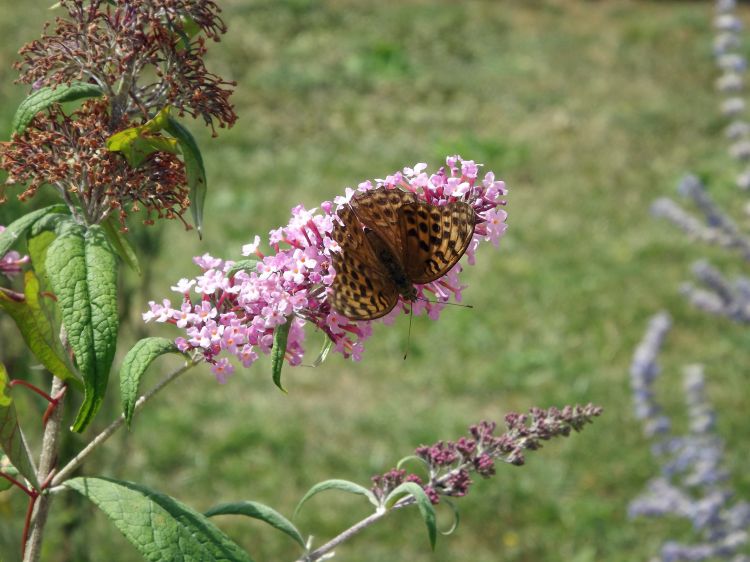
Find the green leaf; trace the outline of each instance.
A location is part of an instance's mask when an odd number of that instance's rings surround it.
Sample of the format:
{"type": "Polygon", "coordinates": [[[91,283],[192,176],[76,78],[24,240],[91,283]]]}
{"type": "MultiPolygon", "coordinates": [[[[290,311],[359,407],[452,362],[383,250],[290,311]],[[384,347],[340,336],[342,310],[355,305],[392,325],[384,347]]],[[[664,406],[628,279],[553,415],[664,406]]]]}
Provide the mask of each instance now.
{"type": "Polygon", "coordinates": [[[229,270],[227,274],[229,276],[234,275],[240,271],[255,271],[257,265],[261,260],[257,258],[251,258],[242,260],[235,262],[229,270]]]}
{"type": "Polygon", "coordinates": [[[17,110],[13,119],[11,133],[22,134],[35,115],[55,103],[68,102],[91,97],[99,97],[104,93],[97,85],[78,82],[74,82],[69,85],[61,84],[55,87],[44,87],[34,92],[22,101],[17,110]]]}
{"type": "Polygon", "coordinates": [[[155,152],[165,152],[177,154],[179,150],[177,140],[160,135],[154,135],[168,124],[169,106],[166,106],[154,117],[142,125],[123,130],[109,137],[106,144],[108,150],[112,152],[122,152],[129,164],[135,168],[141,165],[146,158],[155,152]]]}
{"type": "Polygon", "coordinates": [[[146,560],[154,562],[172,561],[191,562],[253,562],[249,555],[245,552],[203,515],[171,497],[134,483],[105,478],[82,477],[67,481],[64,485],[80,493],[94,503],[114,524],[118,529],[146,560]]]}
{"type": "Polygon", "coordinates": [[[138,341],[129,351],[123,361],[120,372],[120,386],[123,411],[126,421],[130,425],[134,412],[135,405],[138,397],[138,390],[140,379],[152,362],[160,356],[169,353],[180,353],[173,341],[165,338],[151,337],[138,341]]]}
{"type": "Polygon", "coordinates": [[[275,331],[273,344],[271,352],[272,370],[272,375],[273,381],[279,389],[286,393],[287,392],[281,384],[281,372],[287,347],[288,335],[294,317],[289,317],[284,324],[277,326],[275,331]]]}
{"type": "Polygon", "coordinates": [[[4,365],[0,362],[0,447],[13,465],[36,489],[40,488],[36,476],[36,471],[27,445],[18,421],[15,406],[11,397],[7,372],[4,365]]]}
{"type": "Polygon", "coordinates": [[[437,531],[435,511],[433,506],[424,490],[420,486],[413,482],[404,482],[392,491],[385,500],[385,504],[387,508],[391,508],[398,500],[407,495],[411,495],[415,500],[418,508],[427,527],[430,544],[434,551],[437,535],[437,531]]]}
{"type": "Polygon", "coordinates": [[[24,296],[16,295],[0,288],[0,308],[10,315],[16,324],[25,342],[29,348],[46,369],[62,380],[68,381],[80,390],[83,387],[68,363],[63,349],[57,336],[56,328],[47,315],[41,304],[39,282],[33,271],[26,271],[25,276],[24,296]]]}
{"type": "Polygon", "coordinates": [[[195,140],[191,133],[175,119],[169,116],[165,127],[166,131],[176,139],[182,152],[188,184],[190,189],[191,213],[200,238],[202,238],[202,224],[203,212],[207,189],[207,182],[205,170],[201,153],[195,140]]]}
{"type": "Polygon", "coordinates": [[[114,249],[118,255],[128,267],[140,276],[143,274],[135,251],[125,236],[115,224],[113,218],[111,217],[101,223],[108,240],[110,244],[114,249]]]}
{"type": "Polygon", "coordinates": [[[241,502],[236,502],[220,504],[208,510],[205,514],[208,517],[219,515],[243,515],[263,521],[286,534],[298,543],[302,548],[306,547],[305,542],[302,536],[295,526],[287,519],[277,511],[261,503],[252,501],[245,501],[241,502]]]}
{"type": "Polygon", "coordinates": [[[53,289],[57,296],[67,337],[74,352],[76,362],[84,378],[85,397],[73,426],[73,431],[82,432],[93,418],[101,405],[106,390],[110,367],[114,356],[118,327],[117,304],[117,263],[115,255],[108,243],[101,227],[95,225],[86,229],[77,225],[68,225],[49,247],[46,263],[47,271],[53,289]]]}
{"type": "Polygon", "coordinates": [[[72,220],[71,214],[66,213],[51,213],[43,216],[33,224],[27,233],[27,237],[30,238],[35,237],[46,231],[57,231],[64,223],[72,220]]]}
{"type": "Polygon", "coordinates": [[[294,513],[293,518],[295,518],[305,503],[311,498],[319,493],[327,490],[334,489],[364,496],[376,507],[380,507],[378,501],[374,494],[369,490],[358,484],[349,481],[338,479],[331,479],[319,483],[315,485],[305,494],[296,507],[294,513]]]}
{"type": "Polygon", "coordinates": [[[8,225],[4,231],[0,233],[0,256],[5,255],[12,246],[28,229],[32,227],[37,220],[50,213],[57,213],[67,210],[66,205],[57,204],[28,213],[15,221],[8,225]]]}

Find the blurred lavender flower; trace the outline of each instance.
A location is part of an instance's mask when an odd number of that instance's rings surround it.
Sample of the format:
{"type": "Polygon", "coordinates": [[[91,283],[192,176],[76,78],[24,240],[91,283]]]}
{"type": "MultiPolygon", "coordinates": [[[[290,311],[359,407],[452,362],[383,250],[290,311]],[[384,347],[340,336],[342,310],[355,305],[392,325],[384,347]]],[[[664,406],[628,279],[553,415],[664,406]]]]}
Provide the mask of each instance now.
{"type": "MultiPolygon", "coordinates": [[[[730,217],[715,204],[698,178],[688,175],[679,182],[678,191],[683,197],[689,198],[703,215],[703,221],[692,215],[671,199],[663,198],[656,201],[652,207],[653,215],[667,219],[694,239],[731,249],[737,249],[745,261],[750,261],[750,240],[730,217]]],[[[711,313],[727,317],[738,322],[750,322],[750,279],[744,276],[739,276],[733,281],[729,281],[717,270],[703,260],[693,265],[693,273],[699,284],[685,283],[680,290],[694,307],[711,313]]],[[[750,182],[750,172],[746,181],[750,182]]]]}
{"type": "Polygon", "coordinates": [[[715,413],[706,399],[704,391],[705,380],[702,365],[685,366],[683,377],[683,385],[689,422],[689,429],[687,435],[675,436],[670,433],[670,425],[654,396],[653,385],[659,373],[657,358],[670,324],[669,317],[663,312],[652,318],[643,340],[636,350],[631,367],[631,385],[633,389],[636,417],[642,421],[646,437],[657,439],[652,448],[652,452],[661,465],[660,475],[652,479],[646,486],[646,491],[629,504],[629,517],[674,515],[689,520],[701,541],[690,545],[667,540],[662,546],[659,560],[666,562],[686,560],[697,561],[720,558],[740,561],[748,558],[737,552],[748,544],[748,529],[750,525],[750,503],[743,501],[732,501],[734,494],[725,484],[729,476],[723,466],[723,441],[715,433],[715,413]]]}

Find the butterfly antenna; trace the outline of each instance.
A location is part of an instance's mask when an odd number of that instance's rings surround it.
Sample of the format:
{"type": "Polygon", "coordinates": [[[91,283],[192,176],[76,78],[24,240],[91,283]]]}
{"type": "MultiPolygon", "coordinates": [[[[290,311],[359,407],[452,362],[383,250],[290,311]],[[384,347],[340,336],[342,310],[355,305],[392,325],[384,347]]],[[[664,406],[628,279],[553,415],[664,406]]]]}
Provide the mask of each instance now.
{"type": "Polygon", "coordinates": [[[473,305],[468,304],[458,303],[443,301],[430,300],[426,298],[422,297],[416,297],[420,300],[424,302],[435,304],[454,306],[473,309],[473,305]]]}
{"type": "Polygon", "coordinates": [[[410,345],[410,340],[412,324],[413,312],[413,310],[410,306],[409,322],[409,326],[407,336],[407,344],[403,359],[406,360],[409,351],[410,345]]]}

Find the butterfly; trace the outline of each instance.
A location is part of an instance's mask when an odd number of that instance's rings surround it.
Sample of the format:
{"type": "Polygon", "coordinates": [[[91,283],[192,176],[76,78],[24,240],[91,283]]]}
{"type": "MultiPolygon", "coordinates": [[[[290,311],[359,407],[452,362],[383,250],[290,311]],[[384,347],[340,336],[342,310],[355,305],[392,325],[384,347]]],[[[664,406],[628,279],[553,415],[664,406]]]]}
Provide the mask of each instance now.
{"type": "Polygon", "coordinates": [[[340,222],[335,221],[331,237],[340,245],[341,252],[331,252],[333,267],[336,273],[328,297],[333,308],[343,315],[353,320],[372,320],[386,315],[396,306],[399,296],[410,303],[417,300],[416,284],[430,283],[445,275],[463,256],[474,234],[476,215],[472,207],[466,202],[458,201],[439,206],[425,202],[411,192],[382,187],[358,193],[337,214],[340,222]]]}

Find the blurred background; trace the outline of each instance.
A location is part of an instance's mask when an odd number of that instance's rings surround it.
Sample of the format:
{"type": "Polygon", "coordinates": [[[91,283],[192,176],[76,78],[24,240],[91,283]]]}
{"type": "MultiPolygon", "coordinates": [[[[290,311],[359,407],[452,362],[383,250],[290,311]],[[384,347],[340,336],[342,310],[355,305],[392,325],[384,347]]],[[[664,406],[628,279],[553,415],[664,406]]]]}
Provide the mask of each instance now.
{"type": "MultiPolygon", "coordinates": [[[[658,470],[630,406],[628,369],[632,354],[651,315],[666,307],[676,321],[663,356],[662,399],[680,414],[679,367],[687,361],[706,364],[709,396],[720,413],[719,430],[726,439],[732,483],[745,499],[750,493],[746,443],[750,437],[746,367],[750,359],[750,337],[743,327],[699,313],[684,303],[677,290],[693,259],[705,256],[732,273],[737,262],[724,252],[693,246],[667,224],[650,218],[649,205],[659,196],[672,194],[679,178],[689,170],[706,180],[713,196],[744,225],[747,197],[733,185],[737,167],[727,154],[711,49],[713,12],[711,2],[526,0],[488,1],[219,0],[229,31],[221,43],[209,45],[209,69],[239,83],[233,99],[240,121],[213,140],[198,122],[186,123],[200,140],[209,179],[204,241],[177,223],[151,228],[132,220],[131,237],[141,248],[145,277],[123,270],[123,333],[118,352],[120,360],[135,339],[149,335],[178,336],[177,331],[139,321],[148,301],[170,296],[170,284],[199,272],[189,257],[205,253],[237,259],[241,245],[287,222],[290,208],[300,202],[309,208],[361,182],[425,160],[433,171],[455,152],[484,164],[508,185],[509,228],[498,249],[481,247],[475,265],[466,269],[464,298],[474,309],[446,308],[438,322],[415,318],[406,362],[407,316],[390,327],[378,326],[359,364],[332,354],[319,368],[285,368],[286,396],[272,385],[267,357],[220,386],[206,368],[189,373],[136,417],[132,430],[111,440],[85,465],[83,473],[139,481],[203,511],[218,502],[249,499],[267,503],[288,516],[308,487],[325,478],[345,478],[368,486],[371,475],[386,471],[418,445],[461,436],[471,423],[530,408],[594,402],[606,408],[603,416],[579,435],[547,444],[521,468],[500,466],[496,478],[476,482],[469,496],[459,501],[462,525],[431,552],[417,511],[397,513],[336,550],[341,561],[628,561],[649,559],[665,538],[690,538],[686,521],[627,520],[627,504],[658,470]]],[[[140,560],[139,555],[93,507],[66,494],[53,507],[44,561],[140,560]]],[[[13,84],[17,48],[35,37],[52,14],[47,1],[3,2],[0,23],[0,131],[6,131],[26,88],[13,84]]],[[[332,492],[312,499],[296,523],[320,544],[368,513],[368,504],[361,498],[332,492]]],[[[258,560],[294,560],[297,547],[273,529],[243,518],[222,518],[215,521],[258,560]]],[[[25,501],[20,493],[0,493],[0,558],[16,560],[25,501]]],[[[21,377],[30,363],[11,324],[0,317],[1,359],[21,377]]],[[[37,443],[39,401],[23,396],[29,439],[37,443]]],[[[94,424],[101,430],[119,409],[118,377],[111,378],[110,406],[94,424]]],[[[0,225],[31,208],[17,203],[14,188],[0,211],[0,225]]],[[[167,358],[153,366],[142,387],[152,386],[171,365],[167,358]]],[[[78,449],[86,438],[67,437],[67,455],[78,449]]],[[[311,361],[322,337],[309,330],[311,361]]],[[[442,525],[450,526],[450,510],[438,509],[442,525]]]]}

